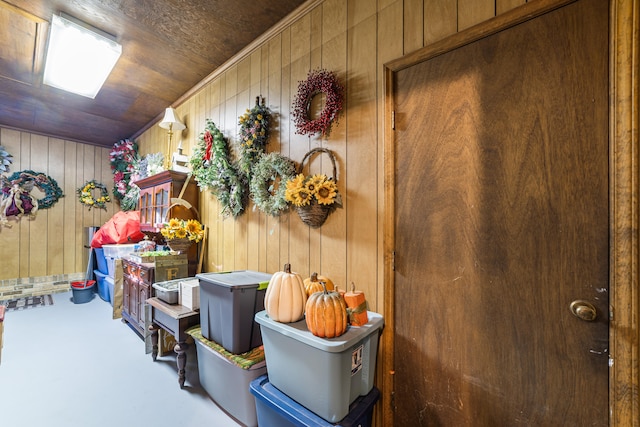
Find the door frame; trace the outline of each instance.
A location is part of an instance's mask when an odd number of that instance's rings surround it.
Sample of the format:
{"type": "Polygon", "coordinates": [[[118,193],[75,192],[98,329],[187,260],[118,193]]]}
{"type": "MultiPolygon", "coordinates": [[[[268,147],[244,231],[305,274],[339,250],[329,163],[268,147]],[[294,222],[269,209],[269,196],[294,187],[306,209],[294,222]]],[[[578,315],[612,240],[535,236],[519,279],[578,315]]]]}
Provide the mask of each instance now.
{"type": "MultiPolygon", "coordinates": [[[[609,59],[609,206],[610,260],[609,280],[610,304],[609,349],[610,356],[609,389],[610,426],[639,426],[640,407],[638,396],[640,392],[640,289],[638,276],[640,270],[640,170],[639,127],[640,96],[638,68],[640,64],[640,8],[638,0],[610,0],[609,59]]],[[[395,303],[394,264],[395,167],[393,118],[394,100],[393,87],[397,72],[421,62],[503,30],[578,0],[539,0],[526,4],[384,65],[384,209],[383,249],[384,253],[384,312],[386,333],[381,334],[381,363],[377,366],[382,390],[381,409],[382,426],[393,426],[394,370],[394,311],[395,303]]]]}

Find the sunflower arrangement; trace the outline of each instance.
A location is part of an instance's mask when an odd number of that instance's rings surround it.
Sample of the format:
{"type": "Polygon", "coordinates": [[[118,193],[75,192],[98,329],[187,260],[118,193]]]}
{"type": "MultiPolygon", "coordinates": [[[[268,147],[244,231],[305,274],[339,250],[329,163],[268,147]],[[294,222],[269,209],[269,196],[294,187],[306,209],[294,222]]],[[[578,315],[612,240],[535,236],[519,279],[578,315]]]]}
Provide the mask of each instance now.
{"type": "Polygon", "coordinates": [[[297,207],[305,206],[311,204],[315,200],[318,204],[323,205],[330,206],[335,204],[335,207],[342,207],[341,198],[334,180],[323,174],[318,174],[310,176],[306,176],[303,174],[298,174],[297,176],[286,183],[285,199],[292,204],[297,207]]]}
{"type": "Polygon", "coordinates": [[[163,237],[168,241],[176,239],[187,239],[192,242],[200,242],[204,236],[204,232],[202,224],[198,220],[192,219],[187,220],[172,218],[166,223],[160,231],[163,237]]]}
{"type": "Polygon", "coordinates": [[[287,181],[285,185],[285,200],[294,206],[301,220],[306,224],[315,228],[320,227],[325,221],[330,213],[337,208],[342,208],[342,199],[337,187],[337,167],[335,157],[331,150],[320,147],[316,147],[307,153],[300,164],[295,176],[287,181]],[[332,177],[322,174],[305,175],[302,173],[306,161],[314,155],[319,153],[327,154],[331,161],[333,169],[333,173],[332,177]]]}

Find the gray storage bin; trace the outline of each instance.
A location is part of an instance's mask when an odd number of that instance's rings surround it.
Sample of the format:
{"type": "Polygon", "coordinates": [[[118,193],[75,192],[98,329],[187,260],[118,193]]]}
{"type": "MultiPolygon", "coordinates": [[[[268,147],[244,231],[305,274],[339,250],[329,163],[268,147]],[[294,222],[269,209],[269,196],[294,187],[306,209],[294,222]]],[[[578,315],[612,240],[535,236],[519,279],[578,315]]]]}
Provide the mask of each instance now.
{"type": "Polygon", "coordinates": [[[307,328],[305,319],[292,323],[281,323],[273,320],[262,310],[255,317],[261,328],[270,383],[292,399],[329,422],[335,423],[343,419],[349,413],[349,407],[358,397],[367,395],[373,387],[379,335],[384,323],[381,314],[368,312],[369,323],[360,327],[349,326],[344,334],[336,338],[327,339],[314,336],[307,328]]]}
{"type": "Polygon", "coordinates": [[[179,294],[180,282],[185,279],[176,279],[174,280],[153,283],[152,286],[155,292],[155,296],[165,302],[169,304],[178,304],[179,294]]]}
{"type": "Polygon", "coordinates": [[[211,348],[205,343],[204,338],[198,338],[192,335],[196,346],[196,352],[200,383],[209,396],[227,413],[247,427],[258,427],[255,399],[250,390],[250,384],[255,379],[266,374],[266,365],[264,361],[254,365],[249,369],[244,369],[234,364],[218,352],[211,348]]]}
{"type": "Polygon", "coordinates": [[[228,351],[235,354],[243,353],[262,344],[262,338],[259,325],[255,322],[254,317],[256,313],[264,309],[264,298],[266,291],[266,286],[271,278],[271,274],[246,270],[223,273],[204,273],[196,275],[200,282],[200,314],[202,334],[206,339],[214,341],[222,346],[228,351]]]}

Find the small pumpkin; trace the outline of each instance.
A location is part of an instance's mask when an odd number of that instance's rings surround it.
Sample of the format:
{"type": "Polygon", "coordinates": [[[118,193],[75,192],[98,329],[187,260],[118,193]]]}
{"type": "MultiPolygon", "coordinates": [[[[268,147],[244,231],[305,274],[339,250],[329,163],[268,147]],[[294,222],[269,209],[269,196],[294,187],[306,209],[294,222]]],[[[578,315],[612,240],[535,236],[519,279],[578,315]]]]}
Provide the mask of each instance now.
{"type": "Polygon", "coordinates": [[[343,297],[346,303],[349,322],[350,326],[364,326],[368,321],[367,306],[367,302],[363,291],[357,291],[355,288],[355,283],[352,282],[352,288],[350,292],[344,293],[343,297]]]}
{"type": "Polygon", "coordinates": [[[333,338],[341,335],[347,330],[347,311],[345,302],[340,293],[333,291],[328,291],[322,281],[323,287],[323,291],[313,293],[308,299],[306,303],[306,313],[305,318],[308,330],[314,335],[323,338],[333,338]]]}
{"type": "Polygon", "coordinates": [[[307,296],[311,296],[313,293],[323,291],[322,281],[326,284],[326,290],[330,291],[334,290],[334,283],[328,278],[324,276],[318,275],[315,271],[310,277],[304,280],[305,290],[306,290],[307,296]]]}
{"type": "Polygon", "coordinates": [[[271,278],[265,294],[264,304],[267,314],[275,321],[283,323],[289,323],[298,321],[304,316],[305,304],[307,300],[307,296],[301,276],[296,272],[291,273],[291,264],[285,264],[283,271],[274,273],[271,278]]]}

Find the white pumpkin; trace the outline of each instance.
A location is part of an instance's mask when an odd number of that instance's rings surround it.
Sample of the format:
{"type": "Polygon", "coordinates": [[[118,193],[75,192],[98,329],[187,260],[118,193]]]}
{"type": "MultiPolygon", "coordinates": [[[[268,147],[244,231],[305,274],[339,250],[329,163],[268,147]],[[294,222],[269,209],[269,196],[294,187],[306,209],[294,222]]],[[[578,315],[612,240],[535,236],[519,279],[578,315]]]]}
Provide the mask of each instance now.
{"type": "Polygon", "coordinates": [[[265,294],[265,299],[264,304],[267,314],[275,321],[283,323],[289,323],[298,321],[303,318],[307,296],[303,281],[301,277],[298,273],[292,273],[290,264],[285,264],[284,271],[274,273],[271,278],[265,294]]]}

